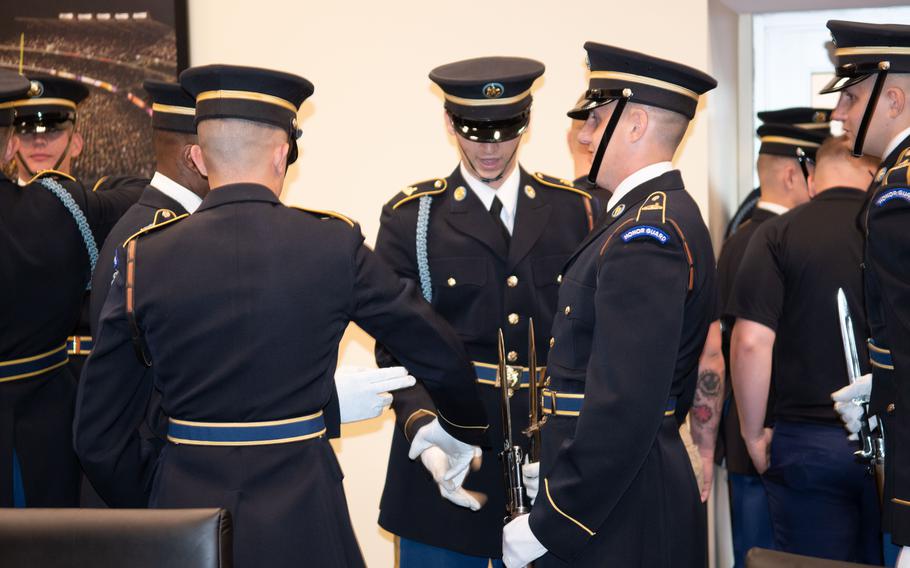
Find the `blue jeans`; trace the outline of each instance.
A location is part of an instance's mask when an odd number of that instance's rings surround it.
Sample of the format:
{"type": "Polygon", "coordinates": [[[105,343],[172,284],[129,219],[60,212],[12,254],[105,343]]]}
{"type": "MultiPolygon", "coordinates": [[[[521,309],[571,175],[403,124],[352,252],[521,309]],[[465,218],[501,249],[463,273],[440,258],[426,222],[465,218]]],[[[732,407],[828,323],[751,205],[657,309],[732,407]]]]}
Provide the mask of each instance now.
{"type": "Polygon", "coordinates": [[[467,555],[403,538],[399,538],[399,568],[488,568],[492,562],[492,568],[503,568],[504,566],[501,559],[492,559],[467,555]]]}
{"type": "Polygon", "coordinates": [[[774,549],[774,542],[770,511],[768,503],[767,493],[760,477],[755,475],[728,473],[728,478],[730,497],[731,521],[735,568],[745,568],[745,555],[751,548],[756,547],[767,549],[774,549]]]}
{"type": "Polygon", "coordinates": [[[874,479],[866,470],[866,466],[857,462],[853,454],[859,444],[847,440],[845,430],[840,426],[777,421],[775,425],[770,454],[770,467],[762,476],[768,495],[776,548],[786,552],[828,559],[880,565],[882,561],[882,540],[879,506],[874,479]]]}

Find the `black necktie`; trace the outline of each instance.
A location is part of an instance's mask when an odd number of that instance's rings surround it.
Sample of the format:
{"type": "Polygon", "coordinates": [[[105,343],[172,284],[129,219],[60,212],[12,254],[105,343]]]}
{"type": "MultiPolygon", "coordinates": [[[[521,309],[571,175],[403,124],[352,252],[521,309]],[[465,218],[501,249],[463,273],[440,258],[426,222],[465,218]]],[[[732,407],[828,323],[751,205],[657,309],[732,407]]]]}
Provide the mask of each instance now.
{"type": "Polygon", "coordinates": [[[489,211],[495,223],[502,233],[504,240],[507,245],[510,243],[510,238],[511,236],[506,226],[501,217],[501,212],[503,208],[502,203],[495,194],[489,211]]]}

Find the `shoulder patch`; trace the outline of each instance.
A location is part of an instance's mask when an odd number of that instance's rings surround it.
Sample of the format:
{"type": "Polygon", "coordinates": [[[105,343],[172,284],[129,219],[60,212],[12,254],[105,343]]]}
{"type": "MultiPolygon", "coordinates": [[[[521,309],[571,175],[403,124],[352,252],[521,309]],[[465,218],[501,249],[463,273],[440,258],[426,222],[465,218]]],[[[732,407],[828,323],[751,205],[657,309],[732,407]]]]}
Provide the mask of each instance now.
{"type": "Polygon", "coordinates": [[[666,223],[666,204],[667,198],[666,193],[659,191],[653,193],[647,197],[639,209],[636,216],[636,222],[641,221],[643,216],[647,219],[649,218],[658,219],[660,223],[666,223]]]}
{"type": "Polygon", "coordinates": [[[74,177],[66,173],[55,170],[48,169],[40,171],[28,181],[28,185],[32,183],[39,179],[47,177],[60,177],[74,181],[78,181],[74,177]]]}
{"type": "Polygon", "coordinates": [[[893,188],[885,191],[875,199],[875,204],[877,207],[881,207],[885,205],[889,202],[895,199],[901,199],[910,203],[910,189],[906,188],[893,188]]]}
{"type": "Polygon", "coordinates": [[[435,195],[443,193],[447,188],[447,180],[443,178],[435,178],[418,183],[407,187],[400,191],[398,195],[394,198],[395,202],[392,207],[393,210],[410,201],[421,197],[425,195],[435,195]]]}
{"type": "Polygon", "coordinates": [[[92,193],[96,191],[108,180],[109,176],[103,176],[97,180],[92,189],[92,193]]]}
{"type": "Polygon", "coordinates": [[[572,182],[567,180],[546,175],[540,172],[534,173],[534,178],[540,183],[546,186],[572,192],[587,198],[587,199],[591,199],[591,194],[574,186],[572,182]]]}
{"type": "Polygon", "coordinates": [[[139,237],[174,223],[189,216],[189,213],[179,215],[175,215],[173,211],[166,209],[159,209],[156,212],[152,222],[129,237],[122,243],[124,247],[131,241],[139,237]]]}
{"type": "Polygon", "coordinates": [[[295,205],[289,205],[289,207],[312,214],[321,218],[324,219],[334,218],[345,222],[351,227],[355,227],[355,222],[351,219],[337,212],[326,210],[321,210],[306,208],[295,205]]]}

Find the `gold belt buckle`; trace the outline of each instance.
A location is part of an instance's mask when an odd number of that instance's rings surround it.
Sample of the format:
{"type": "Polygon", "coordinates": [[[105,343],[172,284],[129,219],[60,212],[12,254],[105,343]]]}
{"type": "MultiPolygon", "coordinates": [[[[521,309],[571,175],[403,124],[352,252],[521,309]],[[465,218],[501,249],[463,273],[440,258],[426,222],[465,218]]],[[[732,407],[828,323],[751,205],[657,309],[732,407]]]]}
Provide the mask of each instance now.
{"type": "Polygon", "coordinates": [[[551,390],[545,390],[540,394],[542,395],[541,406],[545,414],[556,414],[557,402],[556,392],[551,390]],[[548,397],[551,402],[551,407],[548,411],[544,402],[548,397]]]}

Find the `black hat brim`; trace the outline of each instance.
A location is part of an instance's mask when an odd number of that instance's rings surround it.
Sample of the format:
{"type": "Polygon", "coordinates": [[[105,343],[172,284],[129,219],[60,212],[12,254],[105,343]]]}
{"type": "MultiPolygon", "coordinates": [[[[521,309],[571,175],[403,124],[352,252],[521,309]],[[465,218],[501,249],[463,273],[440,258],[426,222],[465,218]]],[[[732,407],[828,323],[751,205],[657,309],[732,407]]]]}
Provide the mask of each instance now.
{"type": "Polygon", "coordinates": [[[449,113],[456,133],[461,137],[471,141],[489,143],[498,143],[514,139],[523,134],[529,124],[530,112],[527,110],[518,115],[507,119],[483,121],[471,120],[449,113]]]}
{"type": "Polygon", "coordinates": [[[616,98],[598,99],[585,98],[577,105],[574,108],[567,112],[568,117],[574,120],[587,120],[589,113],[593,110],[616,100],[616,98]]]}
{"type": "Polygon", "coordinates": [[[24,113],[20,110],[16,112],[14,123],[16,130],[21,132],[32,131],[38,127],[43,126],[51,130],[62,130],[61,125],[68,123],[73,124],[75,120],[75,113],[70,110],[57,110],[35,111],[24,113]]]}
{"type": "Polygon", "coordinates": [[[861,74],[863,75],[849,76],[836,76],[829,81],[819,92],[819,94],[827,94],[839,92],[851,86],[859,83],[871,76],[871,74],[861,74]]]}

